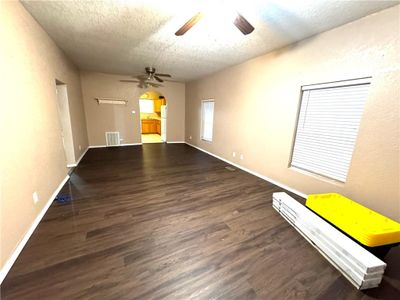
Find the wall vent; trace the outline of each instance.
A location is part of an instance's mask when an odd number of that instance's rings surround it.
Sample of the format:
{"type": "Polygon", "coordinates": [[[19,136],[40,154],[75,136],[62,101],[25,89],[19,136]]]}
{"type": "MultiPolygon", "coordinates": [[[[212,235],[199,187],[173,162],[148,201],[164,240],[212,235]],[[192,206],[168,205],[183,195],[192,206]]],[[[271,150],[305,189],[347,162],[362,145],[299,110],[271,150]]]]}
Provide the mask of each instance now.
{"type": "Polygon", "coordinates": [[[106,139],[106,146],[119,146],[120,144],[120,133],[118,132],[107,132],[105,133],[106,139]]]}

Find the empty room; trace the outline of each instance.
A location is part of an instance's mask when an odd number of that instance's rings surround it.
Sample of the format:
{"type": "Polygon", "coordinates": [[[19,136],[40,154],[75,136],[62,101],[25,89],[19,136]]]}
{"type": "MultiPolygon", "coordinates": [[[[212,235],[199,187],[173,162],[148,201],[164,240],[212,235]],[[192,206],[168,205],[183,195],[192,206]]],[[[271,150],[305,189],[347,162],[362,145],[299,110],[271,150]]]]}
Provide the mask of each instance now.
{"type": "Polygon", "coordinates": [[[0,81],[1,85],[0,128],[2,147],[0,174],[0,279],[1,299],[381,299],[400,299],[400,1],[356,0],[268,0],[240,1],[212,0],[22,1],[0,1],[0,81]]]}

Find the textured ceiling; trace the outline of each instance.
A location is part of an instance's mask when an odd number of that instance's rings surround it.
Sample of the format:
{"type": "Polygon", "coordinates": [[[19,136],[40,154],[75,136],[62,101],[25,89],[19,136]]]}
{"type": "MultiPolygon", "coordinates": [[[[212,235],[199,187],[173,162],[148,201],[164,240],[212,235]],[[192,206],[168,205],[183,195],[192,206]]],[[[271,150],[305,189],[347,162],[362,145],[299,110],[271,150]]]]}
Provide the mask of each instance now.
{"type": "Polygon", "coordinates": [[[175,80],[186,81],[198,78],[316,34],[341,25],[399,3],[399,1],[370,1],[278,0],[270,1],[264,0],[230,1],[216,0],[202,1],[180,0],[132,0],[128,1],[22,1],[25,7],[80,69],[119,74],[137,74],[143,71],[145,66],[155,66],[159,72],[172,74],[175,80]],[[255,28],[254,32],[246,36],[242,35],[238,29],[227,20],[222,12],[233,8],[237,10],[250,21],[255,28]],[[183,36],[177,37],[173,33],[192,16],[200,10],[205,11],[208,17],[201,21],[183,36]]]}

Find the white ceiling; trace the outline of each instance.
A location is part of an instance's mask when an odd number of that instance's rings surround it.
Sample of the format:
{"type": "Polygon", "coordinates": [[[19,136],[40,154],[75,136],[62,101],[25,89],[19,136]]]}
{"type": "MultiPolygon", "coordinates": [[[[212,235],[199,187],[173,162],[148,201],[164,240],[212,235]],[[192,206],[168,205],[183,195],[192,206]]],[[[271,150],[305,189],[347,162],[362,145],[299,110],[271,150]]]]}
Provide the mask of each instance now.
{"type": "Polygon", "coordinates": [[[400,1],[372,1],[276,0],[272,1],[262,0],[229,1],[217,0],[198,1],[190,0],[127,0],[125,1],[22,1],[25,7],[65,52],[69,58],[82,69],[117,74],[137,74],[143,71],[145,66],[155,66],[159,72],[172,74],[175,80],[186,81],[195,79],[311,36],[397,4],[400,1]],[[255,28],[254,32],[245,37],[231,22],[224,20],[222,5],[226,7],[235,7],[255,28]],[[174,36],[175,31],[199,10],[206,11],[209,17],[202,20],[182,37],[174,36]]]}

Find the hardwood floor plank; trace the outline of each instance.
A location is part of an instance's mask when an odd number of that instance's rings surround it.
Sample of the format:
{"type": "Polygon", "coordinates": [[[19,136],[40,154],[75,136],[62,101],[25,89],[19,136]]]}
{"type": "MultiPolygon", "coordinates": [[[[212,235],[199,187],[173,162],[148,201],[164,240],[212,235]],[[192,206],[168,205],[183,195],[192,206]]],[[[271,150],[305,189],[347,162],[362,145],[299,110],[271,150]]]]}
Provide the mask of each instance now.
{"type": "MultiPolygon", "coordinates": [[[[359,292],[271,207],[272,193],[283,189],[240,170],[230,171],[226,169],[226,163],[184,144],[148,144],[141,146],[90,149],[72,174],[71,179],[61,191],[71,196],[72,201],[65,204],[53,203],[0,287],[2,299],[247,299],[400,299],[400,248],[392,249],[388,256],[388,267],[381,288],[359,292]]],[[[305,200],[295,196],[300,202],[305,200]]]]}

